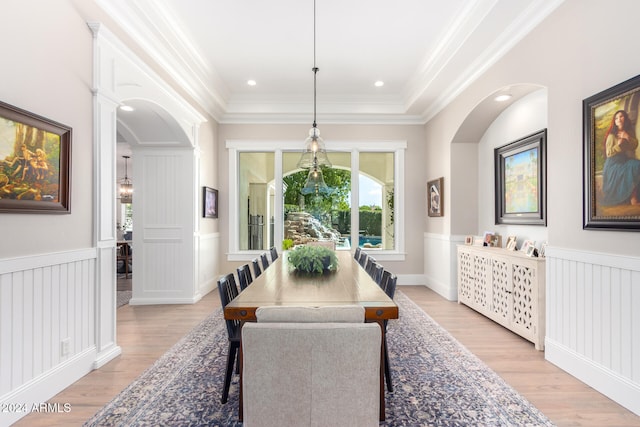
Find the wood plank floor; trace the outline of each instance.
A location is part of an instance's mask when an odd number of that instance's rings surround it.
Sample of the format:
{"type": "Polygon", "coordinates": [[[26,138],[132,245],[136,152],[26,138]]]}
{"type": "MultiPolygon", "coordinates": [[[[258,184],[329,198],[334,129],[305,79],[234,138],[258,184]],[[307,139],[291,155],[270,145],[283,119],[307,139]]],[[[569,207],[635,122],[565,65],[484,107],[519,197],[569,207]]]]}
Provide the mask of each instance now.
{"type": "MultiPolygon", "coordinates": [[[[440,324],[559,426],[591,426],[595,427],[640,426],[640,418],[545,360],[544,353],[536,350],[532,344],[466,307],[446,300],[424,286],[400,286],[399,289],[415,302],[440,324]]],[[[15,426],[80,426],[131,382],[182,337],[220,305],[218,295],[214,290],[195,305],[155,306],[124,306],[117,310],[117,340],[123,351],[121,355],[100,369],[88,374],[50,400],[59,404],[70,403],[71,411],[67,413],[32,414],[19,421],[15,426]]]]}

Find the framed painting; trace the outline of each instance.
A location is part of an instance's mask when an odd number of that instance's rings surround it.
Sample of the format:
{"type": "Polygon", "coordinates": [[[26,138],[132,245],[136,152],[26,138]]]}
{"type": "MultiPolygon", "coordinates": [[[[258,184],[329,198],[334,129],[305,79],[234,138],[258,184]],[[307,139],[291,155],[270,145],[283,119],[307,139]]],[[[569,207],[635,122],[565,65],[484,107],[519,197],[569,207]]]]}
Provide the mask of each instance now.
{"type": "Polygon", "coordinates": [[[204,186],[203,189],[203,217],[208,218],[218,218],[218,190],[204,186]]]}
{"type": "Polygon", "coordinates": [[[70,160],[72,129],[69,127],[0,101],[0,212],[9,213],[70,213],[70,160]]]}
{"type": "Polygon", "coordinates": [[[583,221],[583,229],[640,230],[640,149],[638,145],[640,90],[640,76],[635,77],[583,100],[583,221]]]}
{"type": "Polygon", "coordinates": [[[429,217],[443,217],[443,177],[427,182],[427,212],[429,217]]]}
{"type": "Polygon", "coordinates": [[[547,131],[545,129],[498,148],[494,149],[495,181],[495,224],[546,225],[546,147],[547,131]]]}

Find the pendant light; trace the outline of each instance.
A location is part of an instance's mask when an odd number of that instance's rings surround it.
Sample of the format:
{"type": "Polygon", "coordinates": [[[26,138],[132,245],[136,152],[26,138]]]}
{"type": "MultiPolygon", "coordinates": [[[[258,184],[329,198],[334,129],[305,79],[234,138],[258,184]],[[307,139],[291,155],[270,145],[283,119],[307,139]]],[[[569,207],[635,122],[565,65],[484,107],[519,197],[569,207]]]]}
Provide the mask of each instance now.
{"type": "Polygon", "coordinates": [[[120,199],[121,203],[132,203],[132,198],[133,188],[132,181],[128,178],[127,174],[128,170],[127,165],[128,167],[128,160],[131,156],[122,156],[125,160],[125,175],[120,184],[119,191],[120,189],[120,199]]]}
{"type": "Polygon", "coordinates": [[[297,165],[300,168],[306,169],[311,168],[316,168],[319,166],[324,166],[331,167],[332,165],[328,158],[324,142],[320,136],[320,131],[317,126],[316,119],[316,77],[319,69],[316,65],[316,4],[314,0],[313,7],[313,66],[312,70],[314,74],[313,122],[312,127],[309,132],[309,135],[305,141],[305,149],[297,165]]]}
{"type": "Polygon", "coordinates": [[[313,194],[317,195],[322,194],[327,195],[332,193],[332,189],[326,185],[323,176],[322,172],[316,164],[309,172],[305,185],[301,190],[302,195],[313,194]]]}

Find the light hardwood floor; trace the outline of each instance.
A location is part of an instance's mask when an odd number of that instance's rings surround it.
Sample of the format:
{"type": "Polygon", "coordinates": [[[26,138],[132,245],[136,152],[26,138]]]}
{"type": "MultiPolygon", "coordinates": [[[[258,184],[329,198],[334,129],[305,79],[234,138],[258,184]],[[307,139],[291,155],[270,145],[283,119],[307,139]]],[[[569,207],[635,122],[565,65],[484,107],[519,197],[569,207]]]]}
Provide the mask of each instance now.
{"type": "MultiPolygon", "coordinates": [[[[640,426],[640,418],[545,360],[544,353],[536,350],[532,344],[466,307],[446,300],[424,286],[398,286],[399,290],[412,299],[434,319],[559,426],[591,426],[595,427],[640,426]]],[[[125,306],[117,310],[117,340],[122,349],[122,355],[101,368],[88,374],[49,401],[59,403],[70,403],[72,412],[56,414],[32,414],[19,421],[15,426],[80,426],[104,405],[114,397],[183,336],[220,305],[218,294],[214,290],[195,305],[155,306],[125,306]]]]}

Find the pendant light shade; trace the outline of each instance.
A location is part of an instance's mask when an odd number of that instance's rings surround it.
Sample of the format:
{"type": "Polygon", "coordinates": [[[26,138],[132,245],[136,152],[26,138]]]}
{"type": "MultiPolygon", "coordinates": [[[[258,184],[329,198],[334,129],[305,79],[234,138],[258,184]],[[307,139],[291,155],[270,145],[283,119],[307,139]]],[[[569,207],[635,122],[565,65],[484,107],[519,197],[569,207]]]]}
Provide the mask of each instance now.
{"type": "Polygon", "coordinates": [[[301,192],[303,195],[312,194],[330,194],[332,191],[332,189],[326,185],[323,175],[321,170],[317,166],[310,170],[304,187],[302,188],[301,192]]]}
{"type": "Polygon", "coordinates": [[[324,142],[320,136],[320,130],[314,126],[309,130],[309,136],[305,142],[305,149],[297,165],[300,168],[306,169],[313,168],[314,165],[332,167],[332,165],[327,155],[327,154],[324,142]]]}
{"type": "Polygon", "coordinates": [[[127,169],[129,156],[122,156],[125,160],[125,177],[121,180],[119,188],[120,198],[121,203],[132,203],[132,199],[133,189],[132,181],[128,178],[127,174],[128,170],[127,169]]]}

